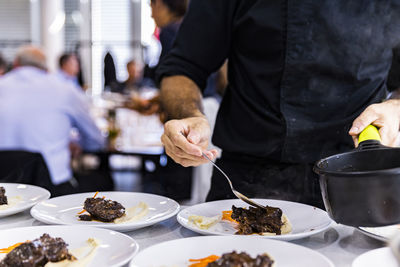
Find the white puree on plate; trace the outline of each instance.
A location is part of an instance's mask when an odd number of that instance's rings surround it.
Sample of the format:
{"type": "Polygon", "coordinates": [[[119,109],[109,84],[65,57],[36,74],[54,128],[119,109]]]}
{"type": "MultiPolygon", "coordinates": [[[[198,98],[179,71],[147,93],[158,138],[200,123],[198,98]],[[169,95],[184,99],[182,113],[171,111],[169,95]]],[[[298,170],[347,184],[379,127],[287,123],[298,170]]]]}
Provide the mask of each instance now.
{"type": "Polygon", "coordinates": [[[149,208],[147,204],[143,202],[141,202],[137,205],[126,209],[125,214],[121,217],[114,220],[114,223],[118,224],[136,221],[142,218],[148,214],[149,208]]]}
{"type": "MultiPolygon", "coordinates": [[[[221,216],[216,215],[218,216],[209,217],[196,215],[192,215],[188,217],[189,222],[190,222],[197,227],[204,230],[209,228],[221,221],[221,216]]],[[[282,215],[282,220],[283,224],[281,228],[281,234],[287,234],[291,232],[292,230],[292,226],[289,220],[285,214],[282,215]]],[[[272,236],[277,234],[273,233],[265,232],[261,234],[267,236],[272,236]]]]}
{"type": "Polygon", "coordinates": [[[92,262],[97,250],[100,245],[100,241],[93,238],[89,238],[86,242],[87,242],[87,245],[78,248],[72,249],[69,252],[78,259],[74,261],[65,260],[60,262],[58,262],[54,263],[50,262],[45,265],[45,267],[81,267],[89,265],[92,262]]]}
{"type": "Polygon", "coordinates": [[[221,216],[217,215],[218,216],[209,217],[196,215],[192,215],[188,217],[189,222],[190,222],[199,228],[204,230],[207,229],[221,221],[221,216]]]}
{"type": "Polygon", "coordinates": [[[8,203],[9,204],[1,205],[0,206],[0,211],[3,210],[5,210],[11,208],[15,206],[22,201],[22,197],[20,196],[16,196],[12,197],[7,197],[8,203]]]}

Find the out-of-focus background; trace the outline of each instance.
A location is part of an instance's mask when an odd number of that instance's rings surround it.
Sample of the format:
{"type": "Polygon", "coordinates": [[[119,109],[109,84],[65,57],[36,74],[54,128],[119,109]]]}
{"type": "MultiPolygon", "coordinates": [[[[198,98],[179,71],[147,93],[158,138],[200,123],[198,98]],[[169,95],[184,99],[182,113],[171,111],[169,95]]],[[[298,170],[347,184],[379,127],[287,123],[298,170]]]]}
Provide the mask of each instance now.
{"type": "MultiPolygon", "coordinates": [[[[138,191],[164,195],[186,203],[196,203],[204,201],[210,184],[211,166],[207,165],[195,168],[185,168],[173,162],[165,153],[160,140],[163,130],[162,118],[158,97],[158,86],[155,73],[159,62],[170,50],[188,6],[188,0],[0,0],[0,114],[0,153],[0,181],[34,184],[47,188],[55,196],[80,192],[113,190],[120,191],[138,191]]],[[[204,111],[213,125],[223,90],[226,85],[226,63],[223,68],[210,76],[204,95],[204,111]]]]}

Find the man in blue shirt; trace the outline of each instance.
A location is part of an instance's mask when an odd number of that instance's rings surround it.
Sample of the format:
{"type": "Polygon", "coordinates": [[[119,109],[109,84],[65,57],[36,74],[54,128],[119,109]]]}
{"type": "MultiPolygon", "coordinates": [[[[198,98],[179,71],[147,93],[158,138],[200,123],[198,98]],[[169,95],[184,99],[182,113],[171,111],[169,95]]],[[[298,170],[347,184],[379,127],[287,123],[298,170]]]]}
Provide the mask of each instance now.
{"type": "Polygon", "coordinates": [[[76,88],[80,90],[82,90],[82,88],[78,80],[78,75],[80,71],[80,67],[78,59],[76,55],[71,53],[65,53],[60,57],[59,61],[59,65],[60,69],[58,70],[57,74],[62,80],[70,83],[76,88]]]}
{"type": "Polygon", "coordinates": [[[81,144],[85,150],[97,150],[103,148],[105,140],[89,115],[89,104],[82,93],[74,88],[70,83],[64,82],[54,75],[49,74],[46,70],[46,57],[40,49],[31,46],[27,46],[20,49],[16,56],[14,69],[0,79],[0,149],[5,150],[16,150],[16,149],[39,152],[43,155],[51,176],[53,185],[65,188],[64,184],[70,184],[73,176],[70,166],[70,152],[69,148],[70,132],[73,127],[79,130],[81,140],[81,144]]]}

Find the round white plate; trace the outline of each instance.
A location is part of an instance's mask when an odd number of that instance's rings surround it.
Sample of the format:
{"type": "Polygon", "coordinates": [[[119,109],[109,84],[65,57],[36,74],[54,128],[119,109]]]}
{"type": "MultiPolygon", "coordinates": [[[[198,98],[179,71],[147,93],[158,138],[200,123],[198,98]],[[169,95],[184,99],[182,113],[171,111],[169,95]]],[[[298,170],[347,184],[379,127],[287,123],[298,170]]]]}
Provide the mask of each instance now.
{"type": "Polygon", "coordinates": [[[156,195],[142,193],[126,192],[99,192],[98,197],[104,196],[109,199],[119,202],[127,209],[136,205],[140,202],[144,202],[149,206],[149,210],[146,216],[136,221],[118,224],[112,223],[107,223],[96,221],[79,221],[78,214],[83,208],[84,201],[88,198],[93,197],[95,193],[85,193],[69,195],[53,198],[50,199],[37,204],[31,210],[31,214],[35,219],[48,224],[57,224],[80,225],[99,227],[120,231],[129,231],[145,227],[167,219],[173,216],[178,212],[180,207],[178,203],[171,199],[156,195]]]}
{"type": "Polygon", "coordinates": [[[121,266],[129,262],[139,249],[138,244],[130,237],[114,231],[104,229],[92,228],[81,226],[36,226],[34,227],[15,228],[8,230],[4,230],[0,231],[0,248],[5,248],[19,242],[23,242],[27,240],[32,240],[38,238],[45,233],[49,234],[52,238],[61,237],[68,245],[68,249],[71,250],[85,246],[86,242],[89,238],[94,238],[99,241],[100,245],[91,263],[87,267],[111,267],[121,266]]]}
{"type": "MultiPolygon", "coordinates": [[[[303,238],[311,235],[316,234],[329,228],[332,222],[326,212],[318,208],[298,203],[278,200],[258,199],[253,199],[258,203],[269,206],[281,208],[283,212],[288,218],[292,226],[292,232],[288,234],[273,236],[267,236],[253,235],[260,237],[284,240],[291,240],[303,238]]],[[[233,223],[223,220],[206,230],[201,229],[189,222],[188,218],[192,215],[198,215],[210,217],[222,214],[222,211],[231,210],[233,204],[237,207],[247,207],[249,205],[238,199],[233,199],[231,200],[223,200],[203,203],[189,207],[183,210],[178,214],[177,219],[182,226],[200,234],[209,235],[234,235],[236,231],[233,223]]]]}
{"type": "Polygon", "coordinates": [[[379,266],[386,267],[398,267],[397,261],[388,247],[384,247],[384,248],[375,249],[362,254],[355,259],[352,264],[352,267],[381,267],[379,266]]]}
{"type": "Polygon", "coordinates": [[[363,233],[369,236],[378,240],[386,242],[387,241],[397,234],[400,234],[400,225],[389,225],[391,226],[375,227],[359,227],[358,229],[363,233]]]}
{"type": "Polygon", "coordinates": [[[229,253],[234,250],[237,252],[245,252],[254,257],[260,254],[265,253],[272,257],[277,267],[333,267],[334,265],[324,256],[317,252],[307,248],[287,242],[267,239],[252,238],[247,236],[204,236],[202,237],[194,237],[174,240],[158,244],[143,250],[131,261],[130,267],[160,267],[164,266],[185,267],[189,266],[189,259],[197,259],[206,257],[213,254],[220,256],[225,253],[229,253]]]}
{"type": "Polygon", "coordinates": [[[50,197],[50,193],[46,189],[36,186],[24,184],[10,183],[0,183],[0,187],[4,187],[6,191],[5,193],[10,203],[17,198],[15,205],[11,205],[4,209],[2,204],[0,207],[0,218],[6,216],[14,214],[21,212],[30,208],[40,201],[48,199],[50,197]]]}

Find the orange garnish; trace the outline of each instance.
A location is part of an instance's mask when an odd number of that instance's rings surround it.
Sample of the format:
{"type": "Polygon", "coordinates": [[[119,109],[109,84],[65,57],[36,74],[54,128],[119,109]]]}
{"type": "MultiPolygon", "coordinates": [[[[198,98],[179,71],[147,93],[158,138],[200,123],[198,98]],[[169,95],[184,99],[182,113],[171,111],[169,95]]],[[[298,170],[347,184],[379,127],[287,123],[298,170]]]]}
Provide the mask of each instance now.
{"type": "Polygon", "coordinates": [[[227,220],[232,222],[237,223],[237,221],[231,218],[232,212],[232,210],[228,210],[230,211],[222,211],[222,220],[227,220]]]}
{"type": "Polygon", "coordinates": [[[204,258],[198,259],[189,259],[189,262],[193,262],[194,263],[188,266],[190,267],[205,267],[210,263],[214,262],[220,258],[220,257],[215,255],[211,255],[209,256],[204,258]]]}
{"type": "MultiPolygon", "coordinates": [[[[84,209],[83,210],[77,213],[79,215],[87,211],[84,209]]],[[[96,192],[93,197],[94,199],[96,197],[99,192],[100,191],[96,191],[96,192]]],[[[103,199],[105,198],[104,196],[103,199]]]]}
{"type": "Polygon", "coordinates": [[[26,242],[28,242],[30,241],[26,241],[24,242],[20,242],[6,248],[4,248],[0,249],[0,253],[8,253],[10,252],[17,247],[26,242]]]}
{"type": "Polygon", "coordinates": [[[82,211],[78,212],[78,216],[79,215],[83,213],[87,211],[84,209],[82,211]]]}

